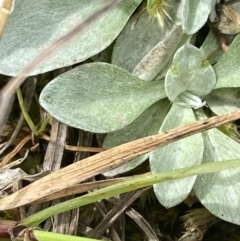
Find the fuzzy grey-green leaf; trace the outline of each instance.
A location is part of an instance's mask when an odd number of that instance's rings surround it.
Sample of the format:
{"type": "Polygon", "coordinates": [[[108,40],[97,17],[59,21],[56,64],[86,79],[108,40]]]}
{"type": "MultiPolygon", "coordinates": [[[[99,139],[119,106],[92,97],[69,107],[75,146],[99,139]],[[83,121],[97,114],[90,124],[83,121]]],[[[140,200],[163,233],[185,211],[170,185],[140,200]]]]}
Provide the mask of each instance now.
{"type": "Polygon", "coordinates": [[[202,51],[190,44],[186,44],[178,49],[174,56],[172,67],[167,73],[165,80],[165,87],[168,98],[174,103],[180,95],[187,91],[191,94],[200,97],[202,97],[210,93],[214,87],[216,83],[216,78],[215,73],[212,67],[209,62],[205,60],[202,51]]]}
{"type": "Polygon", "coordinates": [[[206,0],[183,0],[183,24],[182,22],[184,32],[189,35],[192,34],[196,33],[199,29],[203,27],[203,26],[207,21],[209,15],[212,9],[212,1],[206,0]]]}
{"type": "Polygon", "coordinates": [[[178,25],[171,29],[172,30],[168,32],[167,31],[165,36],[162,36],[162,38],[149,52],[138,64],[134,69],[132,73],[136,76],[146,81],[150,81],[153,80],[166,64],[169,59],[171,58],[175,51],[183,36],[182,26],[178,25]]]}
{"type": "Polygon", "coordinates": [[[240,64],[240,60],[239,56],[240,50],[240,34],[238,34],[235,38],[230,47],[227,53],[226,52],[223,56],[214,67],[214,69],[216,73],[217,79],[217,83],[215,87],[215,89],[219,88],[223,88],[240,87],[240,77],[239,79],[240,73],[240,67],[239,69],[240,64]]]}
{"type": "MultiPolygon", "coordinates": [[[[124,128],[108,134],[105,139],[103,145],[104,148],[109,148],[123,144],[131,141],[158,133],[160,127],[169,109],[170,105],[169,101],[166,99],[164,99],[159,101],[151,106],[146,110],[135,120],[129,125],[124,128]]],[[[149,152],[136,158],[124,165],[104,173],[105,176],[114,176],[131,170],[138,166],[142,163],[149,157],[149,152]]]]}
{"type": "Polygon", "coordinates": [[[202,51],[204,58],[210,62],[211,64],[215,64],[222,56],[224,52],[223,51],[221,48],[221,47],[217,41],[215,36],[214,35],[212,31],[210,31],[207,36],[200,49],[202,51]]]}
{"type": "Polygon", "coordinates": [[[115,44],[112,59],[112,63],[131,72],[143,58],[144,56],[148,54],[151,49],[158,43],[162,41],[165,36],[172,30],[175,25],[180,25],[179,12],[181,11],[180,6],[181,5],[179,0],[171,0],[171,1],[168,13],[172,20],[167,23],[167,26],[163,27],[164,28],[160,27],[156,18],[150,17],[146,10],[142,12],[140,10],[135,13],[132,17],[118,37],[115,44]]]}
{"type": "MultiPolygon", "coordinates": [[[[203,142],[201,134],[197,134],[175,142],[164,147],[157,149],[150,154],[150,166],[152,173],[156,173],[168,170],[172,170],[180,168],[193,166],[202,163],[203,147],[203,142]]],[[[176,205],[183,201],[187,197],[191,190],[193,186],[197,176],[192,176],[183,179],[165,182],[154,185],[154,191],[158,199],[161,204],[168,208],[176,205]]],[[[170,110],[164,121],[160,131],[167,131],[177,127],[186,125],[195,121],[195,117],[192,109],[187,107],[183,107],[176,105],[172,105],[170,110]]]]}
{"type": "Polygon", "coordinates": [[[144,11],[139,19],[133,27],[133,25],[137,18],[139,13],[138,12],[134,15],[132,17],[118,37],[114,46],[112,58],[112,63],[130,72],[131,73],[135,67],[148,52],[158,43],[161,38],[166,32],[166,28],[160,28],[158,24],[156,19],[149,19],[149,16],[147,12],[148,11],[144,11]]]}
{"type": "Polygon", "coordinates": [[[164,83],[160,81],[145,82],[132,75],[126,71],[114,65],[103,63],[92,63],[79,66],[59,76],[47,85],[43,90],[40,96],[40,103],[49,113],[57,119],[71,126],[97,133],[104,133],[114,131],[122,128],[128,125],[140,115],[145,110],[155,102],[166,97],[164,89],[164,83]]]}
{"type": "Polygon", "coordinates": [[[229,113],[236,112],[234,111],[239,111],[240,107],[240,92],[239,88],[220,88],[222,89],[217,89],[212,91],[205,99],[209,107],[215,114],[219,115],[223,115],[229,113]]]}
{"type": "MultiPolygon", "coordinates": [[[[194,191],[198,198],[201,203],[212,213],[216,216],[231,223],[240,224],[239,202],[240,182],[240,168],[232,168],[224,171],[198,176],[196,182],[194,186],[194,191]]],[[[213,129],[203,133],[204,141],[205,148],[203,157],[204,163],[209,162],[217,162],[225,160],[240,158],[240,145],[232,139],[224,134],[220,131],[216,129],[213,129]]]]}
{"type": "MultiPolygon", "coordinates": [[[[7,75],[14,76],[18,74],[20,70],[28,64],[39,52],[47,47],[51,43],[68,32],[86,19],[100,8],[105,2],[101,0],[69,0],[64,2],[56,0],[30,0],[16,1],[14,10],[11,16],[3,37],[0,43],[0,73],[7,75]]],[[[107,47],[117,36],[123,28],[133,12],[142,0],[127,0],[120,3],[98,19],[76,39],[72,41],[65,47],[50,59],[39,65],[31,74],[34,75],[71,65],[78,63],[98,53],[107,47]]]]}

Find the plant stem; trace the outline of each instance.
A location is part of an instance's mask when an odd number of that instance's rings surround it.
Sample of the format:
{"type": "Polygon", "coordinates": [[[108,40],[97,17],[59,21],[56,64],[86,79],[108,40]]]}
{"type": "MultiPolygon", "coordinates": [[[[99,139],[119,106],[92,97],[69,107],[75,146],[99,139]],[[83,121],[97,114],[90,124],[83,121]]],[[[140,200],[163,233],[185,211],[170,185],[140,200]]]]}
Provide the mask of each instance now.
{"type": "Polygon", "coordinates": [[[41,125],[39,130],[37,130],[37,129],[31,118],[28,113],[25,106],[21,90],[19,87],[17,90],[17,95],[20,107],[23,115],[31,130],[34,134],[36,136],[38,136],[42,134],[46,127],[48,123],[50,118],[47,118],[41,125]]]}
{"type": "Polygon", "coordinates": [[[36,135],[37,137],[38,133],[37,129],[29,115],[26,109],[23,98],[22,93],[20,89],[21,88],[17,88],[17,95],[20,107],[23,115],[30,128],[34,134],[35,135],[36,135]]]}
{"type": "Polygon", "coordinates": [[[131,191],[150,186],[154,184],[170,180],[178,179],[194,175],[199,175],[216,172],[224,170],[231,168],[235,168],[240,166],[240,159],[233,160],[227,160],[219,162],[211,162],[198,165],[170,171],[163,172],[155,174],[141,175],[137,177],[97,190],[83,196],[75,198],[45,209],[28,217],[19,224],[28,227],[33,227],[39,225],[43,221],[51,216],[83,206],[104,199],[131,191]]]}

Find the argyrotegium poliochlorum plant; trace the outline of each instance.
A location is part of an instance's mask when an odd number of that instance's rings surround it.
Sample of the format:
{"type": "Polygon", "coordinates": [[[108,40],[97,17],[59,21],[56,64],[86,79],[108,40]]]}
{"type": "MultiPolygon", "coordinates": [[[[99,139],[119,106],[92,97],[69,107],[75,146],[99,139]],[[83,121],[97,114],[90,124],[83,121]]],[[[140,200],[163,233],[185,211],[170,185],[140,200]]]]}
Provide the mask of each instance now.
{"type": "MultiPolygon", "coordinates": [[[[40,97],[40,103],[52,116],[71,126],[97,133],[108,133],[103,146],[109,148],[132,140],[187,124],[206,117],[202,109],[205,105],[218,115],[239,109],[240,103],[239,55],[240,49],[240,35],[235,37],[227,53],[222,52],[211,31],[200,48],[194,46],[194,35],[206,22],[213,8],[211,0],[176,0],[148,1],[147,9],[149,14],[145,11],[136,22],[139,12],[131,16],[142,0],[125,0],[92,25],[84,34],[67,46],[54,57],[40,65],[32,74],[37,74],[75,64],[90,58],[95,62],[88,64],[82,64],[59,76],[49,83],[43,90],[40,97]],[[158,17],[158,21],[149,15],[158,17]]],[[[65,5],[53,4],[53,0],[32,1],[22,0],[17,2],[4,36],[0,44],[0,55],[4,57],[0,67],[0,72],[7,75],[16,75],[28,61],[52,41],[60,36],[95,11],[102,1],[98,0],[87,1],[69,0],[65,5]],[[35,8],[44,14],[44,19],[31,15],[35,8]],[[25,16],[31,20],[19,23],[20,16],[25,16]],[[21,33],[17,30],[21,23],[21,33]],[[23,35],[24,28],[29,30],[23,35]]],[[[104,174],[110,176],[131,170],[149,158],[152,173],[191,166],[204,162],[220,161],[240,157],[240,144],[217,129],[199,133],[139,157],[127,164],[104,174]]],[[[166,207],[171,207],[183,201],[193,189],[202,204],[217,216],[231,222],[240,224],[240,212],[238,212],[238,194],[240,190],[240,168],[199,177],[195,176],[154,185],[154,190],[159,201],[166,207]]]]}
{"type": "MultiPolygon", "coordinates": [[[[200,49],[193,45],[192,35],[204,25],[211,10],[210,1],[193,1],[165,1],[173,6],[167,8],[168,20],[165,27],[159,27],[159,23],[150,19],[147,13],[143,13],[133,30],[131,29],[137,14],[131,18],[117,39],[112,51],[111,64],[98,62],[82,65],[60,76],[53,81],[43,90],[40,100],[42,105],[50,114],[72,126],[99,133],[110,132],[104,142],[104,147],[109,148],[132,140],[187,124],[206,117],[201,108],[206,105],[216,114],[221,114],[239,109],[240,103],[238,98],[240,83],[236,66],[240,64],[237,57],[240,49],[240,36],[236,36],[228,52],[223,55],[211,31],[200,49]]],[[[139,157],[127,164],[104,174],[111,176],[131,170],[149,158],[151,170],[154,173],[196,165],[205,162],[220,161],[240,157],[240,144],[216,129],[194,135],[139,157]]],[[[160,203],[166,207],[171,207],[183,201],[193,189],[202,204],[218,217],[236,223],[240,223],[240,217],[237,213],[238,207],[238,194],[240,190],[240,179],[239,168],[199,177],[194,176],[179,180],[166,182],[154,185],[154,190],[160,203]]],[[[107,48],[104,54],[110,53],[107,48]]],[[[103,57],[100,61],[106,62],[103,57]]]]}

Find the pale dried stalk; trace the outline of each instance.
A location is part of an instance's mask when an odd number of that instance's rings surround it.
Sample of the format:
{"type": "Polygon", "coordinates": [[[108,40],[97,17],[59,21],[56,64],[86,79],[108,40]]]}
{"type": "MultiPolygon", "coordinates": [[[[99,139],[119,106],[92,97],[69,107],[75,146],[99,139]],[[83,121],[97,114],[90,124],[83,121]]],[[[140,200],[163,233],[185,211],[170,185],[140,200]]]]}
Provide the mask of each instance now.
{"type": "Polygon", "coordinates": [[[151,151],[159,147],[161,147],[186,137],[200,132],[206,130],[240,119],[240,111],[239,111],[225,115],[212,117],[204,120],[197,121],[189,125],[177,128],[164,133],[161,133],[140,139],[115,147],[100,153],[85,159],[80,162],[77,162],[48,175],[13,194],[4,198],[0,199],[0,210],[6,210],[11,209],[25,205],[56,192],[60,191],[101,173],[110,170],[126,163],[138,156],[151,151]]]}
{"type": "Polygon", "coordinates": [[[14,150],[9,153],[5,156],[3,160],[0,164],[0,168],[1,168],[8,164],[12,159],[22,148],[28,141],[32,139],[32,136],[30,135],[26,136],[14,149],[14,150]]]}
{"type": "MultiPolygon", "coordinates": [[[[79,194],[87,192],[92,191],[95,189],[97,189],[105,187],[122,182],[130,178],[137,177],[137,174],[136,176],[126,177],[110,179],[100,181],[96,181],[78,184],[59,191],[55,193],[50,194],[50,195],[37,200],[34,202],[32,203],[38,203],[45,202],[72,195],[79,194]]],[[[149,175],[151,173],[146,173],[146,175],[149,175]]]]}
{"type": "Polygon", "coordinates": [[[67,128],[68,128],[66,124],[60,122],[54,118],[53,117],[52,123],[51,136],[50,140],[48,144],[47,150],[44,157],[43,166],[43,170],[46,171],[51,171],[53,172],[59,170],[61,167],[62,158],[64,151],[64,145],[66,140],[67,132],[67,128]]]}
{"type": "Polygon", "coordinates": [[[91,147],[75,146],[66,145],[64,146],[65,150],[67,150],[77,152],[85,152],[98,153],[106,150],[106,148],[101,148],[91,147]]]}
{"type": "MultiPolygon", "coordinates": [[[[72,235],[77,235],[77,230],[79,219],[79,208],[75,208],[77,209],[70,210],[66,212],[56,215],[52,216],[53,224],[52,231],[58,233],[62,233],[72,235]]],[[[85,132],[81,130],[79,130],[77,144],[83,146],[90,146],[92,145],[93,133],[85,132]]],[[[74,160],[74,162],[80,161],[85,158],[89,157],[89,153],[85,152],[79,152],[81,153],[76,153],[74,160]]],[[[69,200],[75,197],[73,196],[68,196],[67,198],[65,194],[64,198],[55,200],[53,203],[55,205],[60,202],[68,201],[69,200]]]]}
{"type": "Polygon", "coordinates": [[[4,0],[1,7],[0,8],[0,38],[2,37],[3,33],[9,17],[13,9],[14,3],[15,0],[4,0]]]}
{"type": "MultiPolygon", "coordinates": [[[[89,147],[78,146],[64,145],[64,149],[67,150],[75,152],[83,152],[98,153],[106,150],[106,148],[89,147]]],[[[48,135],[44,134],[42,134],[42,135],[38,137],[41,139],[43,139],[47,141],[50,141],[50,137],[48,135]]]]}
{"type": "MultiPolygon", "coordinates": [[[[60,122],[54,118],[52,118],[51,132],[51,136],[48,145],[44,158],[43,164],[43,168],[44,172],[54,172],[60,169],[61,168],[63,152],[64,152],[64,145],[66,140],[67,132],[67,125],[60,122]]],[[[56,199],[54,203],[50,203],[38,204],[39,205],[34,208],[41,210],[55,204],[60,202],[61,201],[56,199]]],[[[45,224],[44,229],[47,230],[51,229],[54,217],[58,217],[58,214],[51,219],[46,220],[45,224]]]]}

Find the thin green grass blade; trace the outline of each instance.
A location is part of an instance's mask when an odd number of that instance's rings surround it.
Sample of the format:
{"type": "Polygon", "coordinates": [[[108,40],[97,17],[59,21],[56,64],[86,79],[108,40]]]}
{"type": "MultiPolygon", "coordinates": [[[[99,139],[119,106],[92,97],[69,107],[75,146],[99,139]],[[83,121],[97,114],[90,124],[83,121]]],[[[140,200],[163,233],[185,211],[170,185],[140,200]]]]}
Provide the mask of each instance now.
{"type": "Polygon", "coordinates": [[[232,160],[227,160],[219,162],[213,162],[185,168],[153,174],[143,175],[125,181],[121,183],[115,184],[98,190],[77,198],[70,200],[48,208],[32,215],[23,220],[20,224],[28,227],[32,227],[36,226],[49,217],[57,214],[71,210],[75,208],[83,206],[104,199],[141,188],[147,187],[157,183],[186,177],[194,175],[199,175],[216,172],[224,170],[231,168],[235,168],[240,166],[240,159],[236,159],[232,160]]]}
{"type": "Polygon", "coordinates": [[[98,241],[100,240],[87,238],[80,237],[69,235],[62,234],[49,232],[40,230],[32,230],[32,232],[37,241],[67,241],[65,240],[71,241],[98,241]]]}

